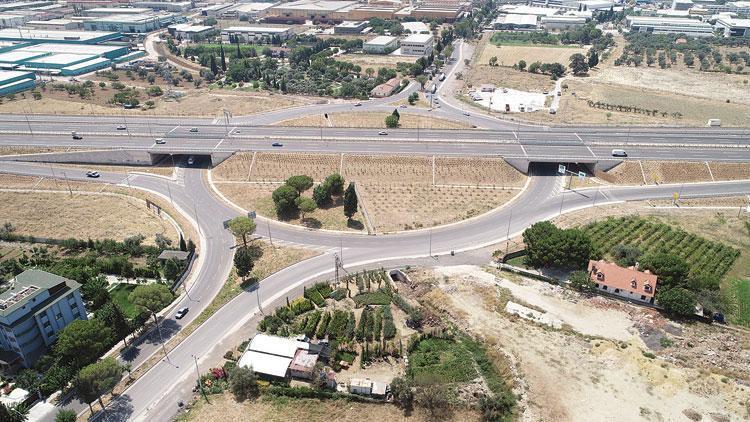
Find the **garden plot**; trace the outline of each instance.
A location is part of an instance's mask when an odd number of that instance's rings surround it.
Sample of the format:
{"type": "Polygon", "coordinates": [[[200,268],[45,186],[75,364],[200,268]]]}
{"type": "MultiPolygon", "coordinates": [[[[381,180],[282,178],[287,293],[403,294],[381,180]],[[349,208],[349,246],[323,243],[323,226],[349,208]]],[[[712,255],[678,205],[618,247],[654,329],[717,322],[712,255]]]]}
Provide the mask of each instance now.
{"type": "Polygon", "coordinates": [[[517,189],[489,189],[455,186],[403,185],[390,185],[364,184],[359,186],[372,223],[376,232],[386,232],[413,229],[451,223],[483,214],[506,203],[519,193],[517,189]]]}
{"type": "Polygon", "coordinates": [[[711,174],[705,162],[671,162],[649,161],[643,161],[642,163],[645,176],[648,184],[674,183],[689,182],[708,182],[712,181],[711,174]]]}
{"type": "Polygon", "coordinates": [[[282,182],[292,175],[308,175],[315,180],[321,180],[331,174],[339,171],[340,155],[328,154],[294,154],[257,152],[259,153],[242,153],[236,154],[216,167],[213,171],[213,176],[216,181],[241,181],[264,182],[282,182]]]}
{"type": "Polygon", "coordinates": [[[461,185],[505,187],[522,187],[527,180],[524,175],[500,158],[467,158],[445,157],[435,157],[435,184],[441,185],[446,184],[461,185]]]}

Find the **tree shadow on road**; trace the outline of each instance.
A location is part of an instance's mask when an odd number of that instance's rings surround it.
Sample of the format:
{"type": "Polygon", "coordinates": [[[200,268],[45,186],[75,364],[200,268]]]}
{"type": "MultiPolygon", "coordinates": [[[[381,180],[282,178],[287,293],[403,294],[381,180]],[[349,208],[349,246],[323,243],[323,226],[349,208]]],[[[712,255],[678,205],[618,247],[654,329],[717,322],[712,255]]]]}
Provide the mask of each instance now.
{"type": "Polygon", "coordinates": [[[105,422],[119,422],[129,420],[133,413],[134,409],[132,404],[132,400],[129,395],[125,394],[117,397],[112,400],[107,407],[106,413],[101,411],[98,412],[90,417],[88,421],[105,422]]]}
{"type": "Polygon", "coordinates": [[[364,225],[360,220],[350,219],[347,222],[347,227],[353,229],[358,230],[362,230],[364,229],[364,225]]]}

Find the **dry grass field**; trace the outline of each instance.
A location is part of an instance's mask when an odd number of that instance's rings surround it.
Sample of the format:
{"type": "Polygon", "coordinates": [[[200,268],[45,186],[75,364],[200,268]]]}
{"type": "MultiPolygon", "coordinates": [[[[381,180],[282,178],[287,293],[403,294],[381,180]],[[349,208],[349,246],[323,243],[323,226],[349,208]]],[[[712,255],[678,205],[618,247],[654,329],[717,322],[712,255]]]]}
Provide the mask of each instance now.
{"type": "Polygon", "coordinates": [[[347,179],[353,180],[360,184],[430,184],[432,180],[431,159],[425,156],[381,156],[359,155],[345,155],[342,175],[347,179]]]}
{"type": "Polygon", "coordinates": [[[703,162],[666,162],[644,161],[642,163],[646,180],[648,184],[676,183],[685,182],[708,182],[712,181],[710,173],[707,164],[703,162]]]}
{"type": "MultiPolygon", "coordinates": [[[[344,112],[342,113],[331,113],[327,122],[320,116],[305,116],[293,119],[285,120],[274,124],[280,126],[305,127],[344,127],[367,128],[386,128],[385,119],[390,113],[386,112],[381,113],[375,112],[344,112]]],[[[401,112],[399,124],[403,128],[446,129],[458,129],[469,128],[472,126],[466,123],[452,120],[406,114],[401,112]]]]}
{"type": "Polygon", "coordinates": [[[750,180],[750,163],[733,163],[713,162],[709,162],[710,167],[715,180],[750,180]]]}
{"type": "Polygon", "coordinates": [[[399,62],[408,63],[414,63],[417,57],[409,56],[381,55],[371,54],[344,54],[336,57],[337,60],[352,63],[361,67],[363,72],[368,68],[373,68],[376,72],[379,68],[383,67],[391,69],[396,69],[396,67],[399,62]]]}
{"type": "Polygon", "coordinates": [[[389,232],[435,226],[454,222],[480,215],[504,204],[517,195],[519,190],[489,189],[468,187],[416,185],[361,185],[365,204],[376,232],[389,232]]]}
{"type": "MultiPolygon", "coordinates": [[[[200,250],[199,234],[193,227],[190,222],[186,219],[170,205],[169,201],[142,191],[125,187],[93,182],[81,182],[25,176],[19,176],[0,173],[0,187],[7,189],[17,189],[37,191],[64,191],[73,190],[73,199],[88,192],[96,193],[105,192],[125,195],[143,200],[150,200],[173,218],[185,233],[185,239],[193,239],[200,250]]],[[[137,221],[133,227],[139,227],[141,221],[137,221]]],[[[67,236],[79,236],[74,231],[67,236]]],[[[153,236],[146,241],[153,242],[153,236]]],[[[130,235],[138,233],[137,229],[130,235]]],[[[147,212],[144,205],[143,212],[147,212]]],[[[91,222],[84,219],[80,221],[91,222]]],[[[91,199],[87,195],[86,200],[91,199]]],[[[70,198],[69,194],[65,197],[70,198]]]]}
{"type": "Polygon", "coordinates": [[[318,181],[333,173],[339,172],[340,154],[299,154],[267,153],[259,152],[257,153],[237,153],[213,170],[213,177],[215,181],[243,181],[266,182],[280,182],[291,176],[303,174],[307,175],[318,181]]]}
{"type": "MultiPolygon", "coordinates": [[[[736,102],[750,104],[750,84],[748,75],[729,74],[712,72],[704,72],[694,69],[682,69],[674,67],[667,69],[661,69],[657,66],[647,67],[637,67],[620,66],[603,68],[591,77],[592,81],[633,87],[666,92],[682,95],[688,94],[692,97],[700,97],[725,103],[728,98],[732,103],[736,102]]],[[[678,63],[683,62],[678,58],[678,63]]]]}
{"type": "Polygon", "coordinates": [[[520,187],[524,185],[527,178],[500,158],[478,158],[470,159],[450,157],[436,157],[435,164],[436,175],[435,184],[446,184],[483,186],[506,187],[520,187]]]}
{"type": "Polygon", "coordinates": [[[667,161],[663,162],[653,161],[626,161],[607,172],[597,172],[596,177],[605,182],[618,185],[643,185],[645,176],[645,184],[681,183],[741,180],[750,180],[750,163],[699,162],[687,162],[667,161]]]}
{"type": "MultiPolygon", "coordinates": [[[[432,226],[457,221],[480,214],[505,203],[517,194],[527,178],[501,159],[477,158],[435,157],[434,180],[433,185],[433,158],[429,156],[389,156],[355,155],[338,155],[312,155],[257,153],[251,172],[252,153],[235,155],[213,170],[213,177],[217,188],[232,201],[249,210],[256,210],[259,214],[271,217],[276,216],[270,194],[288,177],[297,174],[307,174],[319,181],[329,174],[339,171],[339,164],[343,163],[341,175],[348,181],[356,182],[361,194],[360,203],[367,210],[376,231],[390,231],[432,226]],[[264,170],[256,172],[262,156],[264,170]]],[[[340,230],[361,229],[357,223],[355,227],[348,227],[340,204],[308,214],[305,222],[293,218],[289,223],[340,230]]],[[[365,223],[358,213],[353,219],[365,223]]]]}
{"type": "MultiPolygon", "coordinates": [[[[491,57],[497,57],[497,62],[499,66],[512,66],[522,60],[529,64],[538,61],[545,63],[560,63],[567,66],[571,55],[578,53],[586,55],[588,48],[583,48],[576,46],[543,46],[539,45],[519,46],[505,45],[499,46],[488,42],[482,51],[478,59],[478,65],[485,65],[489,63],[491,57]]],[[[499,72],[506,69],[498,70],[499,72]]]]}
{"type": "MultiPolygon", "coordinates": [[[[215,182],[215,186],[232,202],[247,210],[255,211],[260,215],[271,218],[277,218],[271,193],[282,184],[276,183],[262,183],[264,184],[215,182]]],[[[326,208],[319,208],[312,212],[305,215],[303,220],[300,215],[282,221],[288,223],[313,228],[320,228],[334,230],[360,231],[365,229],[360,213],[353,215],[353,225],[347,225],[347,219],[343,212],[343,203],[339,200],[326,208]]],[[[312,189],[303,193],[303,197],[312,197],[312,189]]]]}
{"type": "Polygon", "coordinates": [[[507,68],[491,67],[486,64],[474,64],[465,78],[466,84],[464,92],[473,87],[477,88],[482,84],[488,83],[496,86],[531,92],[539,92],[550,91],[554,88],[555,84],[549,76],[518,71],[511,68],[507,68]]]}
{"type": "Polygon", "coordinates": [[[250,114],[304,104],[306,102],[298,97],[236,91],[212,91],[207,88],[184,90],[186,95],[178,101],[169,101],[166,96],[148,98],[144,88],[138,88],[141,92],[140,100],[142,104],[149,99],[155,102],[155,107],[147,112],[140,109],[127,110],[107,103],[116,92],[111,88],[100,89],[97,85],[92,98],[82,99],[77,96],[72,96],[63,91],[43,91],[41,100],[34,100],[31,95],[17,94],[15,101],[5,100],[0,105],[0,113],[22,113],[108,115],[158,115],[181,116],[223,116],[222,108],[231,110],[234,115],[250,114]]]}
{"type": "MultiPolygon", "coordinates": [[[[194,422],[203,421],[226,422],[230,421],[243,422],[308,422],[349,421],[367,422],[400,421],[422,422],[435,421],[422,408],[416,408],[406,417],[402,410],[391,404],[360,403],[343,400],[287,399],[283,398],[275,399],[266,397],[253,401],[238,402],[228,393],[210,396],[210,404],[202,400],[198,400],[190,412],[178,418],[177,422],[194,422]]],[[[469,410],[459,409],[451,413],[445,421],[480,421],[479,413],[469,410]]]]}
{"type": "Polygon", "coordinates": [[[78,192],[71,196],[67,193],[51,192],[20,192],[0,191],[0,201],[3,205],[2,223],[9,222],[16,228],[16,233],[58,239],[73,237],[81,239],[103,239],[108,238],[121,241],[130,236],[141,234],[145,237],[144,243],[154,244],[154,235],[161,234],[175,242],[180,238],[172,224],[148,210],[142,202],[133,198],[116,195],[85,194],[78,192]]]}

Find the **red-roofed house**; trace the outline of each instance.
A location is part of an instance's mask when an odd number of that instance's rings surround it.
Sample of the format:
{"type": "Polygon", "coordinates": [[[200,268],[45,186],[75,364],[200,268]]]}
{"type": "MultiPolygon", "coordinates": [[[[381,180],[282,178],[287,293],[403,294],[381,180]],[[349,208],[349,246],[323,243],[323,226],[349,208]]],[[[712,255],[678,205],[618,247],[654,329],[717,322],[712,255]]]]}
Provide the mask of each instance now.
{"type": "Polygon", "coordinates": [[[624,268],[612,263],[602,260],[598,261],[590,260],[588,270],[591,278],[596,284],[597,289],[632,300],[647,303],[653,303],[655,291],[657,286],[657,276],[647,271],[640,271],[633,267],[624,268]]]}

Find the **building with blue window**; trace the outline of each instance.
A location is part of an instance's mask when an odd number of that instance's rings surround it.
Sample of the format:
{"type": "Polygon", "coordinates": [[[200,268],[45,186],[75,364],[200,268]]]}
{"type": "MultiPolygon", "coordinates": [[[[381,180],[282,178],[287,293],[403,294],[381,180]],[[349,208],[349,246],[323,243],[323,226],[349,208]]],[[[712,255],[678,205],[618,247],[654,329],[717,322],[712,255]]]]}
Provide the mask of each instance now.
{"type": "Polygon", "coordinates": [[[0,286],[0,369],[4,372],[13,372],[20,366],[29,367],[56,341],[58,333],[73,321],[87,319],[86,311],[79,290],[81,285],[77,282],[40,270],[27,270],[0,286]]]}

